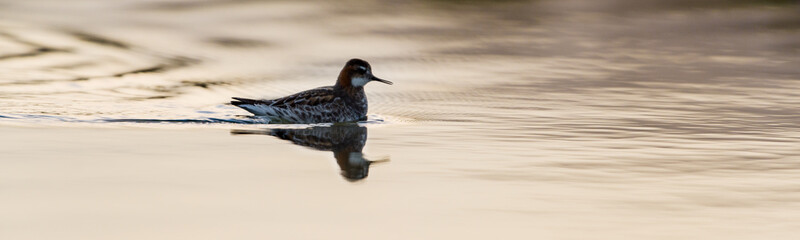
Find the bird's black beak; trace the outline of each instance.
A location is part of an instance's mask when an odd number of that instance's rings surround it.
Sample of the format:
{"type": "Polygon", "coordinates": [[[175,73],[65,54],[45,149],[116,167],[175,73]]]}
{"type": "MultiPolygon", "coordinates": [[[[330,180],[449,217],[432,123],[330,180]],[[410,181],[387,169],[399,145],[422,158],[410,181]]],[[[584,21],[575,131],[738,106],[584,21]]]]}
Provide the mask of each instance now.
{"type": "Polygon", "coordinates": [[[392,85],[393,83],[393,82],[376,77],[373,75],[371,75],[370,80],[372,81],[376,81],[387,84],[392,85]]]}

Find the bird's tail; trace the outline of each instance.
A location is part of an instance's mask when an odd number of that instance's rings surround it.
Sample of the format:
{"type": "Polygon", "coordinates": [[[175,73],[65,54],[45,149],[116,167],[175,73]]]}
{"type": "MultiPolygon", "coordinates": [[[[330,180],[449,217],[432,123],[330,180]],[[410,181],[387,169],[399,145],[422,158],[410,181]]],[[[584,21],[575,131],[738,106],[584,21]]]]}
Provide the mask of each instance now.
{"type": "Polygon", "coordinates": [[[230,103],[233,105],[239,107],[255,115],[275,115],[275,109],[269,105],[273,102],[270,100],[258,100],[243,98],[234,97],[235,100],[230,103]]]}
{"type": "Polygon", "coordinates": [[[231,104],[235,106],[239,106],[247,104],[255,104],[259,102],[258,100],[243,98],[234,97],[232,98],[236,100],[230,102],[231,104]]]}

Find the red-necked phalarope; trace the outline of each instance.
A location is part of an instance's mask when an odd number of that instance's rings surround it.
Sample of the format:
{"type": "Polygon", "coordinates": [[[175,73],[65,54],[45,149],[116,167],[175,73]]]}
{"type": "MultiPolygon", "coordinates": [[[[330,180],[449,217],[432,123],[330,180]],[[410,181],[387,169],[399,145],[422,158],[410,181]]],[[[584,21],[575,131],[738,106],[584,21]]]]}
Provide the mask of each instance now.
{"type": "Polygon", "coordinates": [[[341,71],[334,86],[321,87],[301,92],[284,97],[270,100],[257,100],[234,97],[235,101],[230,101],[233,105],[237,106],[260,117],[265,117],[272,123],[316,123],[349,122],[365,120],[368,107],[367,99],[363,88],[369,81],[376,81],[392,85],[391,81],[381,79],[374,76],[371,71],[371,66],[366,61],[359,59],[350,59],[341,71]]]}

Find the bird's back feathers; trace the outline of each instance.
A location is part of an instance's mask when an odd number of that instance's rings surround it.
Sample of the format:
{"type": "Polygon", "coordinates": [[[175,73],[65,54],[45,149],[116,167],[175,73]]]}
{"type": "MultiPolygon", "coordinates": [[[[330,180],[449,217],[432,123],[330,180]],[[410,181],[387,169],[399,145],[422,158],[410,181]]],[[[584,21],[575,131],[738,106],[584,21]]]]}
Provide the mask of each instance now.
{"type": "Polygon", "coordinates": [[[366,107],[365,105],[362,112],[359,108],[348,108],[343,99],[336,94],[333,86],[327,86],[308,90],[284,97],[271,100],[258,100],[243,98],[234,98],[231,104],[242,108],[256,115],[270,118],[271,122],[301,123],[330,122],[359,121],[366,113],[366,107]]]}

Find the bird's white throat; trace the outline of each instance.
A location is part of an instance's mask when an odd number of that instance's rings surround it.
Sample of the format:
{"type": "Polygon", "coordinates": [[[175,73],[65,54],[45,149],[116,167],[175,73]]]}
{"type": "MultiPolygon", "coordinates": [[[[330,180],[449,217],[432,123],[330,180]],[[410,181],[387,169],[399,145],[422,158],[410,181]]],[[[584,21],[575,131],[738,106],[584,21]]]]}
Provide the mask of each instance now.
{"type": "Polygon", "coordinates": [[[351,84],[356,87],[362,87],[367,84],[370,80],[364,76],[360,76],[362,77],[355,77],[351,78],[351,84]]]}

